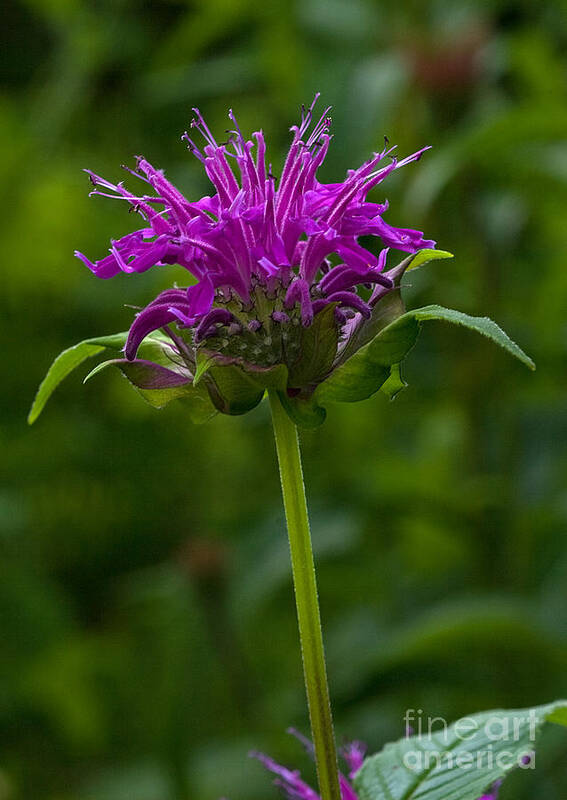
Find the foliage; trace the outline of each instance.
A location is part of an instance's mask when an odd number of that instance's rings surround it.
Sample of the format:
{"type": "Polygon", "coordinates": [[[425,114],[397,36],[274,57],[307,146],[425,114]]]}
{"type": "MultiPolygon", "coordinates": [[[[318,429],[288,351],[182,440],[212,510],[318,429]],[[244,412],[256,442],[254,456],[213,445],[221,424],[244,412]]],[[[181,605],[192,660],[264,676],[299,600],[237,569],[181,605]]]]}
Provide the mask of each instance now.
{"type": "Polygon", "coordinates": [[[536,768],[536,748],[543,725],[548,721],[567,725],[567,702],[561,701],[537,708],[508,711],[496,710],[468,716],[450,725],[432,725],[429,719],[426,730],[386,745],[380,753],[366,759],[355,780],[355,786],[359,800],[403,800],[423,796],[438,800],[454,797],[460,800],[476,800],[487,795],[493,797],[492,788],[500,786],[514,769],[536,768]]]}

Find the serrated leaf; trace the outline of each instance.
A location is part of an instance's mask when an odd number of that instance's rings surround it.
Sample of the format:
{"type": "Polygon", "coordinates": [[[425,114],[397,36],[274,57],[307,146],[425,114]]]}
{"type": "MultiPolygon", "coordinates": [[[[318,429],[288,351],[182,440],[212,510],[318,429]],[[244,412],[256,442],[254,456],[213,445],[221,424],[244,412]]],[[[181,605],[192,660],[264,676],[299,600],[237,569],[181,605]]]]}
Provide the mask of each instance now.
{"type": "MultiPolygon", "coordinates": [[[[485,712],[464,718],[445,728],[437,726],[430,735],[426,726],[418,736],[406,737],[388,745],[379,753],[366,759],[355,778],[355,787],[359,800],[454,800],[476,800],[489,791],[496,781],[503,779],[516,767],[535,766],[534,749],[539,732],[546,721],[567,725],[567,700],[530,709],[485,712]]],[[[427,720],[421,720],[425,727],[427,720]]]]}
{"type": "Polygon", "coordinates": [[[535,363],[494,321],[487,317],[473,317],[461,312],[436,305],[431,305],[407,313],[421,322],[428,320],[440,320],[463,326],[475,331],[487,337],[511,354],[531,369],[535,371],[535,363]]]}
{"type": "Polygon", "coordinates": [[[425,307],[407,312],[398,317],[379,332],[377,336],[361,348],[345,362],[336,368],[329,378],[320,384],[315,391],[315,400],[322,405],[328,402],[354,402],[368,398],[383,386],[390,373],[390,367],[401,362],[405,358],[416,342],[422,322],[430,320],[440,320],[463,326],[475,331],[487,337],[534,370],[536,365],[512,339],[493,321],[486,317],[473,317],[461,312],[435,305],[425,307]]]}
{"type": "Polygon", "coordinates": [[[28,424],[33,424],[41,413],[51,395],[62,380],[84,361],[107,350],[122,350],[129,332],[124,332],[104,337],[96,337],[85,340],[59,354],[50,367],[39,387],[28,416],[28,424]]]}

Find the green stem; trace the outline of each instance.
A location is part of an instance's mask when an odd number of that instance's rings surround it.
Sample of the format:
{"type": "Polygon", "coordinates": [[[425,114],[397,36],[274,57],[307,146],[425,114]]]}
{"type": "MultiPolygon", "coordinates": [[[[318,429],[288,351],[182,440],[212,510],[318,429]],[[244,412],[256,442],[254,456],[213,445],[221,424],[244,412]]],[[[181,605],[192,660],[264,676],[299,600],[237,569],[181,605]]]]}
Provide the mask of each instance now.
{"type": "Polygon", "coordinates": [[[337,759],[322,636],[315,570],[309,525],[297,429],[283,408],[276,392],[269,393],[289,540],[305,681],[321,800],[341,800],[337,764],[337,759]]]}

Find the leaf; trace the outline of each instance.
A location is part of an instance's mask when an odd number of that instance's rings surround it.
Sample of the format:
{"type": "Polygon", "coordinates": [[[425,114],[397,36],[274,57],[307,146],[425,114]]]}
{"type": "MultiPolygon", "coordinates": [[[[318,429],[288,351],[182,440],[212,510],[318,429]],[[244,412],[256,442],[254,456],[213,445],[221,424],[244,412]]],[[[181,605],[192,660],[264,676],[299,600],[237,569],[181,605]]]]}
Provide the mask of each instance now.
{"type": "Polygon", "coordinates": [[[345,362],[336,368],[329,378],[320,384],[315,391],[315,400],[322,405],[328,402],[354,402],[368,398],[382,387],[390,374],[390,367],[401,362],[407,355],[416,342],[422,321],[441,320],[466,327],[487,337],[534,370],[536,365],[512,339],[494,322],[486,317],[473,317],[461,312],[435,305],[431,305],[407,312],[385,326],[376,337],[361,348],[345,362]]]}
{"type": "Polygon", "coordinates": [[[354,356],[346,362],[343,366],[338,368],[329,378],[318,386],[314,394],[316,401],[322,405],[332,402],[357,402],[367,399],[380,389],[387,380],[390,374],[389,367],[381,365],[366,357],[358,359],[354,356]]]}
{"type": "Polygon", "coordinates": [[[51,395],[63,379],[85,360],[108,349],[121,350],[126,342],[128,331],[104,337],[96,337],[85,340],[72,347],[65,350],[55,359],[39,387],[28,416],[28,424],[33,424],[41,413],[51,395]]]}
{"type": "Polygon", "coordinates": [[[487,317],[473,317],[458,311],[435,305],[431,305],[407,313],[419,321],[434,320],[442,320],[466,327],[487,337],[518,359],[532,370],[536,369],[533,361],[494,321],[487,317]]]}
{"type": "MultiPolygon", "coordinates": [[[[109,366],[118,366],[141,396],[155,408],[162,408],[174,399],[182,399],[193,422],[200,423],[215,415],[216,411],[205,388],[195,387],[189,382],[185,366],[181,366],[169,356],[172,350],[170,337],[160,331],[154,331],[146,338],[139,348],[139,355],[145,357],[132,362],[122,359],[111,359],[98,365],[85,377],[85,382],[109,366]]],[[[29,425],[35,421],[58,384],[74,369],[87,359],[98,354],[114,350],[122,351],[129,332],[88,339],[61,353],[53,363],[40,386],[28,418],[29,425]]]]}
{"type": "Polygon", "coordinates": [[[421,249],[406,259],[408,263],[404,271],[409,271],[420,267],[432,261],[453,258],[453,254],[447,251],[435,249],[421,249]]]}
{"type": "Polygon", "coordinates": [[[355,787],[359,800],[415,800],[422,798],[429,800],[476,800],[489,791],[495,782],[504,778],[517,767],[524,768],[535,766],[534,746],[538,735],[546,720],[567,726],[567,700],[531,709],[505,711],[499,710],[480,713],[464,718],[445,728],[439,720],[429,734],[426,720],[421,719],[422,733],[387,744],[381,752],[366,759],[355,779],[355,787]]]}

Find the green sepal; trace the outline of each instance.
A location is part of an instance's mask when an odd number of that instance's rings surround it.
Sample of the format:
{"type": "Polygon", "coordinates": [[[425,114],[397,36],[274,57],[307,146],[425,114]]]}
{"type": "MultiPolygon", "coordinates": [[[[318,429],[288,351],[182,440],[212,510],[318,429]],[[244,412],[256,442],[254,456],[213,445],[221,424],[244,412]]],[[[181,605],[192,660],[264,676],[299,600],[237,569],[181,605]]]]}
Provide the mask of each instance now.
{"type": "Polygon", "coordinates": [[[377,336],[361,348],[343,364],[335,369],[328,379],[321,383],[315,391],[315,400],[322,405],[331,402],[357,402],[368,398],[378,391],[390,376],[390,367],[401,362],[416,342],[419,331],[419,324],[411,313],[402,315],[383,328],[377,336]]]}
{"type": "Polygon", "coordinates": [[[397,397],[400,392],[407,388],[408,384],[404,379],[401,370],[401,364],[393,364],[390,369],[390,374],[379,390],[383,393],[392,401],[397,397]]]}
{"type": "Polygon", "coordinates": [[[333,302],[326,305],[320,312],[316,314],[311,325],[301,329],[300,344],[300,355],[297,361],[290,367],[289,376],[289,387],[302,387],[319,383],[330,372],[336,355],[338,342],[338,328],[335,318],[335,309],[338,304],[333,302]]]}
{"type": "Polygon", "coordinates": [[[326,412],[324,408],[320,406],[316,400],[314,395],[303,397],[299,395],[295,397],[288,395],[287,391],[277,393],[282,405],[288,415],[297,426],[308,428],[316,428],[324,422],[326,417],[326,412]]]}
{"type": "Polygon", "coordinates": [[[213,405],[222,413],[232,415],[240,415],[246,413],[256,407],[260,402],[264,394],[264,388],[238,365],[229,364],[221,366],[216,365],[209,367],[203,379],[207,386],[213,405]]]}
{"type": "Polygon", "coordinates": [[[544,724],[550,722],[567,726],[567,700],[529,709],[506,711],[501,710],[478,713],[464,718],[447,727],[446,735],[442,726],[430,736],[426,727],[420,736],[407,737],[386,745],[382,751],[366,759],[353,781],[359,800],[409,800],[409,798],[426,797],[430,800],[475,800],[489,792],[492,786],[522,764],[522,757],[534,758],[535,745],[544,724]]]}
{"type": "Polygon", "coordinates": [[[208,371],[217,359],[216,355],[203,350],[198,350],[196,354],[196,369],[194,377],[194,383],[196,387],[203,377],[208,371]]]}
{"type": "MultiPolygon", "coordinates": [[[[284,364],[279,364],[272,367],[258,367],[245,363],[222,363],[222,358],[206,355],[201,359],[200,386],[206,386],[212,402],[217,410],[224,414],[237,415],[243,414],[257,406],[262,399],[266,390],[285,391],[287,385],[288,371],[284,364]]],[[[197,362],[197,372],[199,372],[199,356],[197,362]]]]}
{"type": "Polygon", "coordinates": [[[261,388],[265,390],[269,390],[286,391],[288,384],[288,370],[286,364],[279,364],[269,368],[259,367],[255,367],[250,365],[243,367],[246,374],[261,388]]]}
{"type": "Polygon", "coordinates": [[[453,254],[447,251],[432,249],[422,249],[409,255],[388,273],[393,279],[395,288],[374,306],[370,319],[364,321],[353,335],[341,355],[339,364],[343,363],[367,343],[371,341],[389,324],[405,313],[406,309],[401,296],[401,281],[406,272],[420,267],[433,261],[453,258],[453,254]]]}

